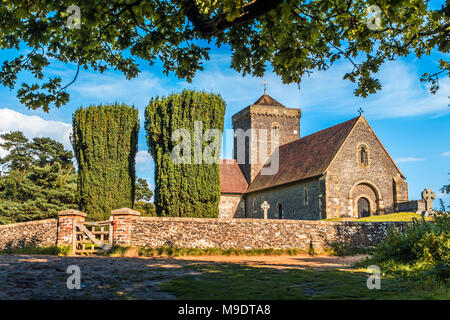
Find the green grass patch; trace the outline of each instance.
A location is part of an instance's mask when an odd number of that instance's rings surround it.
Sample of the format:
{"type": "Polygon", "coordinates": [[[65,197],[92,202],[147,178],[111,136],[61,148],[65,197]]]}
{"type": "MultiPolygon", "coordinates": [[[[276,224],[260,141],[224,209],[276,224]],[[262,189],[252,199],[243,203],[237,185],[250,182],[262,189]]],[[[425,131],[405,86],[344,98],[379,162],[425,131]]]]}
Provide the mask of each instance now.
{"type": "MultiPolygon", "coordinates": [[[[422,215],[412,212],[401,212],[399,213],[394,213],[382,215],[375,215],[368,217],[351,220],[346,220],[348,221],[361,222],[386,222],[393,221],[391,222],[400,221],[411,221],[415,218],[416,219],[420,219],[422,215]]],[[[323,219],[323,221],[343,221],[346,219],[342,218],[331,218],[327,219],[323,219]]],[[[434,218],[432,217],[426,217],[425,220],[431,220],[434,218]]]]}
{"type": "MultiPolygon", "coordinates": [[[[411,221],[414,219],[421,219],[421,215],[416,213],[410,212],[402,212],[400,213],[396,213],[381,215],[372,216],[363,218],[356,220],[359,222],[380,222],[399,221],[411,221]]],[[[426,217],[425,221],[426,220],[432,220],[432,217],[426,217]]]]}
{"type": "Polygon", "coordinates": [[[328,255],[337,256],[351,256],[363,254],[372,254],[374,250],[374,248],[357,248],[349,247],[344,244],[340,243],[335,243],[330,246],[330,247],[325,249],[325,253],[328,255]]]}
{"type": "Polygon", "coordinates": [[[33,247],[27,247],[10,249],[6,249],[0,250],[0,255],[14,254],[17,255],[68,255],[71,251],[71,250],[70,246],[63,246],[59,247],[55,246],[51,246],[47,247],[39,247],[41,248],[33,247]]]}
{"type": "Polygon", "coordinates": [[[363,269],[341,270],[319,270],[309,269],[305,270],[295,269],[280,270],[269,268],[261,268],[229,263],[230,264],[198,265],[188,267],[201,274],[180,277],[160,284],[160,290],[174,294],[179,299],[298,299],[445,299],[449,299],[448,287],[441,283],[431,282],[410,282],[390,276],[381,276],[381,288],[369,290],[367,286],[367,280],[370,275],[363,269]]]}

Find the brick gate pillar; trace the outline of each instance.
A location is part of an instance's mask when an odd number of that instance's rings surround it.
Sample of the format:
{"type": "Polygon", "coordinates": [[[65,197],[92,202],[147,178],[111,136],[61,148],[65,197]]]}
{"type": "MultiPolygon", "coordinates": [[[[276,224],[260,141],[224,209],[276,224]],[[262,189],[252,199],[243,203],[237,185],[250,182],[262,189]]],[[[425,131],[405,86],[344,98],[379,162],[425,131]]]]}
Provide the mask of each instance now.
{"type": "Polygon", "coordinates": [[[58,214],[58,221],[57,242],[57,246],[66,245],[72,245],[73,241],[74,233],[74,221],[83,222],[88,214],[77,210],[71,209],[70,210],[60,211],[58,214]]]}
{"type": "Polygon", "coordinates": [[[127,208],[120,208],[122,209],[112,210],[111,214],[113,221],[113,245],[118,246],[127,246],[131,245],[131,231],[132,221],[135,217],[140,216],[140,212],[127,208]]]}

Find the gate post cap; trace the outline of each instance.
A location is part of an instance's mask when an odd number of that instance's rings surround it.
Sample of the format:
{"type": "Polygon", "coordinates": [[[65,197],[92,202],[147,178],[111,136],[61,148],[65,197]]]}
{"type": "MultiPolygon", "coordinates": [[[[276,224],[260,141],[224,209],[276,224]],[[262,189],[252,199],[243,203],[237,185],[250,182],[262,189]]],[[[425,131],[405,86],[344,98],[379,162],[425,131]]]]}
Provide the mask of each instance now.
{"type": "Polygon", "coordinates": [[[60,211],[58,214],[58,216],[74,216],[87,217],[87,214],[83,212],[74,209],[70,209],[68,210],[60,211]]]}
{"type": "Polygon", "coordinates": [[[119,208],[121,209],[112,210],[111,213],[112,216],[125,215],[127,215],[140,216],[140,212],[133,210],[129,208],[119,208]]]}

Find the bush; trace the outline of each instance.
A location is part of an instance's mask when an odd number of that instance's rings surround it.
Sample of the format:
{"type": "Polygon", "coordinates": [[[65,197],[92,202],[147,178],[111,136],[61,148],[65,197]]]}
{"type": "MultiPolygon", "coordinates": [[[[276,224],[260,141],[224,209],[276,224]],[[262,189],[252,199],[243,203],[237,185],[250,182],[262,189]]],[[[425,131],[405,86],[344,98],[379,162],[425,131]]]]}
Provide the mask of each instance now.
{"type": "Polygon", "coordinates": [[[385,241],[377,247],[374,253],[374,258],[383,261],[388,259],[392,259],[397,262],[404,263],[408,263],[423,262],[433,264],[442,262],[449,263],[450,244],[449,235],[450,220],[447,214],[435,216],[434,220],[428,222],[423,219],[414,219],[411,225],[406,227],[405,232],[400,232],[395,229],[390,229],[385,241]]]}
{"type": "Polygon", "coordinates": [[[450,219],[447,214],[436,214],[433,220],[429,221],[423,219],[414,219],[411,225],[408,225],[403,232],[396,229],[389,229],[386,240],[376,247],[372,257],[363,262],[362,265],[376,264],[383,268],[385,271],[402,274],[404,276],[430,276],[442,279],[447,279],[449,274],[450,252],[450,239],[449,235],[450,219]]]}

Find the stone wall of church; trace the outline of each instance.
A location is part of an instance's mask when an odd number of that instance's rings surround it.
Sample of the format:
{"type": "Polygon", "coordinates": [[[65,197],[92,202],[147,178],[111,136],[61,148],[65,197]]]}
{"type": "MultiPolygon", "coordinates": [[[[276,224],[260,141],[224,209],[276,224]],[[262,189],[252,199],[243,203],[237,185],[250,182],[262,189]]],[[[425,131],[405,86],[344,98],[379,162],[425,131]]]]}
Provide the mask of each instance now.
{"type": "Polygon", "coordinates": [[[245,218],[245,202],[242,195],[222,194],[220,198],[219,207],[219,219],[245,218]]]}
{"type": "MultiPolygon", "coordinates": [[[[362,118],[357,124],[353,132],[348,138],[344,145],[331,164],[327,172],[326,181],[326,194],[327,218],[340,217],[346,216],[353,217],[358,217],[357,206],[357,202],[360,197],[365,197],[370,201],[372,214],[382,214],[394,211],[395,204],[394,197],[394,179],[402,180],[399,172],[390,158],[370,128],[362,118]],[[365,146],[368,157],[367,165],[361,165],[359,151],[361,146],[365,146]]],[[[397,198],[403,201],[408,199],[406,183],[403,180],[401,188],[397,188],[397,198]]]]}
{"type": "Polygon", "coordinates": [[[247,195],[247,218],[257,218],[262,219],[264,215],[261,205],[265,201],[269,202],[270,208],[268,211],[268,219],[279,219],[279,205],[282,205],[282,215],[283,219],[305,220],[317,220],[325,217],[324,209],[324,205],[322,201],[324,193],[324,180],[318,178],[310,179],[295,183],[248,194],[247,195]],[[307,191],[307,198],[305,203],[305,188],[307,191]]]}

